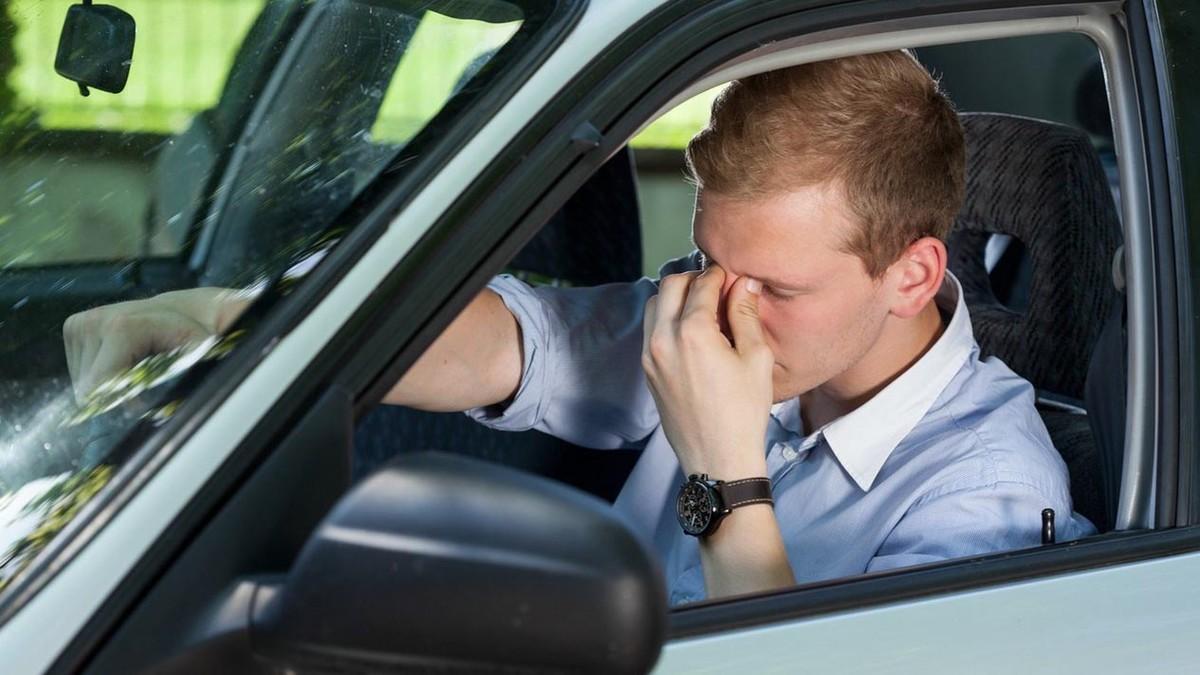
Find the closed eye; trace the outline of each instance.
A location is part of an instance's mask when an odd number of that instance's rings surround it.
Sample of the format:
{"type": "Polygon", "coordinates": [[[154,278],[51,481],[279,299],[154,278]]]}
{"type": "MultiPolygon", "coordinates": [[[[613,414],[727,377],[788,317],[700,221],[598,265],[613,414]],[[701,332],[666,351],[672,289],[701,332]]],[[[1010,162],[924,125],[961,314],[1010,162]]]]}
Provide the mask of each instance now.
{"type": "Polygon", "coordinates": [[[770,286],[764,286],[764,289],[768,295],[781,300],[786,301],[792,300],[802,294],[800,291],[782,291],[770,286]]]}

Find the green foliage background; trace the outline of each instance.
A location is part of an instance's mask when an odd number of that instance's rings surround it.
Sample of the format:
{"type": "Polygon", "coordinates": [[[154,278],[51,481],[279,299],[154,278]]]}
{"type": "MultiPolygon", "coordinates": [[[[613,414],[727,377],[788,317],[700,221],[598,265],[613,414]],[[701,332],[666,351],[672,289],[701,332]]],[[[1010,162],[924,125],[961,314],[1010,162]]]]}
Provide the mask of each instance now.
{"type": "MultiPolygon", "coordinates": [[[[215,103],[238,45],[266,0],[110,0],[136,18],[138,32],[129,84],[119,96],[95,91],[85,100],[73,84],[54,73],[53,60],[62,21],[73,0],[0,0],[0,109],[6,117],[20,105],[32,108],[43,128],[94,129],[172,134],[185,128],[193,114],[215,103]]],[[[387,98],[405,106],[384,104],[376,136],[407,136],[431,116],[448,95],[462,68],[479,54],[506,41],[516,26],[465,22],[443,25],[431,14],[423,28],[426,40],[415,39],[393,81],[399,86],[387,91],[387,98]]],[[[658,120],[635,139],[634,146],[680,149],[705,122],[713,93],[688,101],[658,120]]]]}
{"type": "MultiPolygon", "coordinates": [[[[31,206],[48,193],[71,197],[46,200],[22,219],[0,210],[0,263],[39,264],[69,260],[107,259],[107,250],[97,251],[98,238],[117,246],[140,243],[141,230],[100,229],[108,219],[123,227],[139,221],[95,207],[112,194],[120,197],[111,201],[136,211],[147,199],[141,173],[129,173],[133,188],[122,183],[124,174],[114,169],[99,179],[83,171],[72,173],[56,165],[47,182],[37,166],[18,152],[6,156],[8,149],[23,147],[11,139],[39,137],[46,130],[104,130],[156,136],[183,132],[195,114],[216,104],[239,44],[267,0],[107,0],[134,16],[138,29],[129,83],[120,95],[95,91],[84,99],[75,84],[55,74],[53,64],[63,20],[73,0],[0,0],[0,133],[0,172],[8,185],[0,184],[0,205],[31,206]],[[36,212],[55,224],[51,227],[28,215],[36,212]],[[52,211],[50,204],[67,204],[68,210],[52,211]],[[79,210],[80,203],[94,208],[79,210]]],[[[383,96],[381,116],[371,134],[382,140],[402,138],[417,130],[443,105],[461,74],[478,55],[506,42],[517,27],[451,20],[430,15],[421,24],[387,91],[370,94],[383,96]]],[[[61,475],[46,484],[44,494],[28,503],[21,513],[38,520],[35,527],[0,553],[0,590],[34,558],[111,478],[113,468],[101,465],[61,475]]],[[[707,93],[676,108],[643,131],[632,143],[639,147],[680,149],[705,122],[713,94],[707,93]]],[[[160,374],[162,363],[153,362],[131,375],[130,387],[142,387],[160,374]]],[[[0,514],[16,493],[11,485],[0,484],[0,514]]],[[[690,204],[682,203],[675,211],[690,214],[690,204]]],[[[86,407],[81,414],[86,417],[101,408],[86,407]]]]}
{"type": "Polygon", "coordinates": [[[6,111],[14,110],[16,106],[16,93],[8,80],[16,64],[16,52],[14,47],[16,34],[16,26],[10,14],[9,0],[0,0],[0,111],[6,111]]]}

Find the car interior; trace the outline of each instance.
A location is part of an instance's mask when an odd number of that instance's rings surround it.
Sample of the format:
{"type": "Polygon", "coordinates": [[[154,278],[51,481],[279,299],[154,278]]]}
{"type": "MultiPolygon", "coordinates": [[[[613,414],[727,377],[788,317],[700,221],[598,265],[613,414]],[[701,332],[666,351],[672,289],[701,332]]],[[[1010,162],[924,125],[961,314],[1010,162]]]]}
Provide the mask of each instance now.
{"type": "MultiPolygon", "coordinates": [[[[984,355],[995,355],[1036,386],[1039,413],[1069,469],[1074,507],[1103,533],[1113,528],[1124,449],[1125,345],[1120,251],[1122,236],[1115,198],[1119,197],[1108,108],[1098,53],[1084,36],[1062,34],[917,49],[917,56],[938,78],[960,110],[968,145],[967,198],[949,241],[950,269],[962,281],[977,340],[984,355]],[[1063,68],[1046,68],[1046,59],[1064,54],[1063,68]],[[1023,79],[1041,86],[1025,88],[1006,85],[1023,79]],[[996,61],[1010,66],[983,78],[996,61]],[[1030,101],[1029,90],[1046,92],[1043,99],[1030,101]]],[[[691,189],[682,176],[682,156],[651,152],[648,170],[640,168],[637,152],[626,146],[597,171],[510,263],[507,271],[534,283],[585,285],[634,280],[656,266],[655,251],[643,251],[642,228],[672,226],[685,238],[689,214],[657,214],[680,222],[649,222],[639,212],[639,188],[650,173],[675,172],[679,190],[691,189]]],[[[612,501],[635,462],[638,450],[598,451],[577,447],[537,431],[501,432],[487,429],[456,413],[429,413],[387,405],[372,410],[356,427],[354,446],[354,476],[362,477],[400,452],[448,448],[555,478],[612,501]]]]}

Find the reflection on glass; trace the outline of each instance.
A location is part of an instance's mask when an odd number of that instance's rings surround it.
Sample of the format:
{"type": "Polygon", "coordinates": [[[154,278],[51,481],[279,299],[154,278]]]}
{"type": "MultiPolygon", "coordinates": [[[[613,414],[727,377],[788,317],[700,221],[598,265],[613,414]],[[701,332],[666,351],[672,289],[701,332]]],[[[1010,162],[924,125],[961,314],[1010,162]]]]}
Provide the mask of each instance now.
{"type": "MultiPolygon", "coordinates": [[[[491,63],[498,50],[526,28],[519,8],[504,2],[443,3],[334,0],[231,0],[214,4],[184,0],[123,0],[118,4],[139,23],[130,81],[122,95],[95,92],[84,100],[74,85],[52,73],[53,55],[66,6],[29,0],[0,3],[0,28],[12,26],[14,62],[0,48],[0,591],[16,577],[121,469],[138,448],[122,442],[134,429],[151,430],[173,418],[199,380],[258,327],[252,316],[228,332],[153,343],[108,373],[91,392],[76,393],[64,359],[64,320],[91,307],[119,307],[163,292],[200,286],[232,289],[265,307],[292,292],[354,225],[343,218],[348,206],[382,173],[399,178],[412,162],[394,160],[454,96],[467,102],[503,69],[491,63]]],[[[95,362],[116,342],[98,342],[95,362]]]]}

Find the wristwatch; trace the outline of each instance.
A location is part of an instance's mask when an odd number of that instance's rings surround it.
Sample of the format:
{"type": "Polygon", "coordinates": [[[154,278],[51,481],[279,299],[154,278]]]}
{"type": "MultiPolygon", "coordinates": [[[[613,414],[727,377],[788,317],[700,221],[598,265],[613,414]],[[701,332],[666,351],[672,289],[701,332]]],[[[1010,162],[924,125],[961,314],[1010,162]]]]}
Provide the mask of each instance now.
{"type": "Polygon", "coordinates": [[[677,518],[684,532],[695,537],[707,537],[715,531],[723,518],[736,508],[757,503],[773,504],[770,482],[767,478],[750,478],[731,481],[712,480],[705,474],[694,474],[679,488],[676,504],[677,518]]]}

